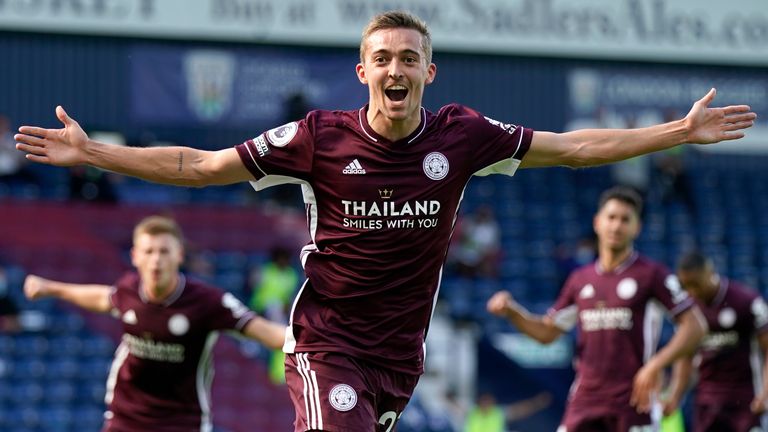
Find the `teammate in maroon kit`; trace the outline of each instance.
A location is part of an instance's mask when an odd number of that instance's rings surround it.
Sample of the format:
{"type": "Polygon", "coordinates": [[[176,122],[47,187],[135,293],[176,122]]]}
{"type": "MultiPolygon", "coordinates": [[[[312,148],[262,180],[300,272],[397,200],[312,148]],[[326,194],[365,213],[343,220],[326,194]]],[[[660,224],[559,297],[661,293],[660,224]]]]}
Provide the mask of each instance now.
{"type": "Polygon", "coordinates": [[[272,348],[279,348],[283,343],[285,327],[257,316],[232,295],[184,276],[179,270],[183,257],[182,234],[174,220],[153,215],[141,221],[134,230],[131,260],[137,271],[126,274],[113,286],[72,284],[54,281],[31,275],[25,279],[24,290],[28,298],[56,297],[92,311],[104,313],[110,312],[122,321],[123,333],[107,381],[105,422],[103,430],[111,432],[160,431],[172,432],[211,431],[210,390],[213,374],[211,353],[220,330],[235,330],[272,348]]]}
{"type": "Polygon", "coordinates": [[[625,432],[653,430],[646,393],[653,389],[644,387],[657,382],[660,372],[677,358],[694,350],[706,327],[700,313],[674,277],[665,267],[638,254],[632,246],[640,231],[641,199],[637,193],[626,187],[613,187],[601,195],[593,225],[598,241],[598,257],[595,262],[574,270],[567,279],[555,303],[545,316],[534,316],[512,298],[508,291],[497,292],[488,302],[489,312],[506,318],[524,333],[543,343],[552,342],[574,326],[578,328],[576,363],[576,376],[559,432],[584,432],[588,431],[625,432]],[[662,316],[656,303],[665,307],[678,323],[676,335],[656,354],[662,316]]]}
{"type": "MultiPolygon", "coordinates": [[[[694,298],[707,320],[710,331],[702,341],[698,352],[699,362],[694,409],[693,432],[756,432],[764,430],[761,425],[761,415],[765,413],[768,396],[768,377],[765,363],[768,352],[768,306],[758,292],[720,276],[715,270],[713,262],[698,252],[692,252],[683,256],[678,263],[677,274],[683,288],[694,298]]],[[[693,356],[686,356],[676,362],[672,380],[670,396],[665,406],[665,411],[670,412],[676,408],[688,387],[693,366],[693,356]]]]}
{"type": "Polygon", "coordinates": [[[230,149],[208,152],[185,147],[143,148],[120,147],[91,141],[81,128],[60,106],[55,111],[64,125],[63,130],[21,126],[17,147],[32,161],[64,166],[86,164],[160,183],[195,186],[251,181],[257,190],[281,183],[300,183],[306,205],[311,241],[300,254],[307,278],[294,303],[285,343],[287,381],[297,414],[296,431],[392,431],[423,370],[425,337],[440,283],[442,268],[464,189],[471,177],[495,174],[513,175],[518,167],[585,166],[608,163],[686,143],[709,143],[740,138],[756,117],[746,105],[707,108],[715,95],[714,89],[694,105],[684,119],[647,128],[630,130],[582,130],[562,134],[541,132],[491,119],[469,108],[453,103],[432,114],[421,106],[424,89],[436,77],[428,28],[421,20],[405,12],[389,12],[374,17],[363,32],[357,76],[369,89],[369,103],[356,111],[311,111],[304,119],[272,129],[230,149]]]}

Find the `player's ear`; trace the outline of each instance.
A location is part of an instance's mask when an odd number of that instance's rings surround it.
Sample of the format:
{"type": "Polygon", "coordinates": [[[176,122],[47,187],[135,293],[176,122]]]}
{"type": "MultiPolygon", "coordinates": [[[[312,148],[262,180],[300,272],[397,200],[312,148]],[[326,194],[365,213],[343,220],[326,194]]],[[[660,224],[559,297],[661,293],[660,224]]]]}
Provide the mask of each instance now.
{"type": "Polygon", "coordinates": [[[367,85],[368,83],[367,76],[366,78],[364,65],[362,63],[358,63],[356,66],[356,73],[360,82],[367,85]]]}
{"type": "Polygon", "coordinates": [[[427,73],[427,80],[426,78],[425,84],[430,84],[434,81],[436,74],[437,70],[437,66],[433,63],[428,64],[427,73]]]}

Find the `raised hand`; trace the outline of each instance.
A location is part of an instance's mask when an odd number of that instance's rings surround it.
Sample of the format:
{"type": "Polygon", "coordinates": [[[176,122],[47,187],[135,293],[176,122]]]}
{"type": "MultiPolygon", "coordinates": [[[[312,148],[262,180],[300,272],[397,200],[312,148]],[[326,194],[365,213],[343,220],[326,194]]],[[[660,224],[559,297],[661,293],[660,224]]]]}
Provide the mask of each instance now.
{"type": "Polygon", "coordinates": [[[708,107],[716,95],[716,91],[713,87],[704,97],[696,102],[684,119],[689,131],[687,142],[691,143],[706,144],[742,138],[744,134],[743,130],[752,126],[757,115],[750,111],[749,105],[735,105],[717,108],[708,107]]]}
{"type": "Polygon", "coordinates": [[[56,115],[63,125],[63,129],[48,129],[31,126],[23,126],[19,128],[19,133],[14,137],[17,142],[16,148],[27,153],[26,158],[35,162],[60,166],[73,166],[87,163],[87,156],[86,149],[90,140],[77,121],[68,116],[62,106],[57,106],[56,115]]]}
{"type": "Polygon", "coordinates": [[[36,300],[40,298],[46,297],[48,295],[47,291],[45,287],[46,280],[40,277],[33,275],[28,275],[25,279],[23,287],[24,293],[27,298],[31,300],[36,300]]]}
{"type": "Polygon", "coordinates": [[[512,308],[514,304],[514,301],[511,295],[508,291],[499,291],[494,294],[487,302],[487,308],[488,312],[498,316],[505,316],[508,310],[512,308]]]}

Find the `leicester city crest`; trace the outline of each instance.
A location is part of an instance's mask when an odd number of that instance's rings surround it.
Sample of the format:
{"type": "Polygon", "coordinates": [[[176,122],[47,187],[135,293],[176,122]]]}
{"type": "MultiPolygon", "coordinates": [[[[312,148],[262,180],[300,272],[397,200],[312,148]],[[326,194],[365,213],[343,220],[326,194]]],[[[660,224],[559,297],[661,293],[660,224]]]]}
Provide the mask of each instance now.
{"type": "Polygon", "coordinates": [[[446,157],[442,153],[436,152],[432,152],[425,157],[423,163],[423,169],[428,178],[435,180],[441,180],[447,176],[449,169],[449,163],[446,157]]]}
{"type": "Polygon", "coordinates": [[[350,386],[346,384],[337,384],[330,390],[328,398],[332,406],[338,411],[345,412],[354,408],[357,402],[357,395],[354,389],[350,386]]]}

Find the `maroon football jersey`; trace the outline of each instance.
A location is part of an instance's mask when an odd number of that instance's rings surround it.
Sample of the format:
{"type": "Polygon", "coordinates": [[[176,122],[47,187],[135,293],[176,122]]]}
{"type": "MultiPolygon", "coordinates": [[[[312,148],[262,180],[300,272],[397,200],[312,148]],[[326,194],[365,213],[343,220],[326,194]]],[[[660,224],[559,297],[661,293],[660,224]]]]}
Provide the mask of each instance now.
{"type": "Polygon", "coordinates": [[[394,143],[377,134],[367,123],[366,107],[353,111],[312,111],[305,119],[275,128],[236,147],[244,164],[254,176],[253,186],[258,190],[280,183],[302,184],[311,241],[302,251],[302,262],[308,279],[297,296],[292,309],[290,328],[284,349],[287,353],[317,351],[343,352],[402,372],[421,373],[423,369],[423,344],[437,294],[443,265],[465,187],[473,175],[504,174],[513,175],[529,147],[533,132],[528,128],[497,122],[461,105],[447,105],[435,114],[422,109],[420,126],[409,136],[394,143]]]}
{"type": "Polygon", "coordinates": [[[692,307],[693,301],[680,286],[678,280],[662,265],[634,253],[621,265],[612,272],[604,271],[598,262],[581,267],[570,275],[549,314],[560,328],[566,331],[577,325],[576,377],[572,389],[571,399],[596,402],[585,404],[596,409],[618,409],[628,406],[635,373],[655,353],[662,323],[661,305],[674,316],[692,307]]]}
{"type": "Polygon", "coordinates": [[[110,297],[113,307],[113,315],[121,320],[123,329],[122,341],[117,348],[107,383],[105,423],[106,429],[112,431],[210,431],[212,426],[210,415],[210,389],[212,378],[212,349],[220,330],[242,330],[255,315],[231,294],[181,276],[176,291],[161,304],[150,303],[141,289],[139,275],[133,272],[126,275],[117,282],[110,297]]]}
{"type": "Polygon", "coordinates": [[[763,364],[756,340],[756,336],[768,330],[768,306],[756,291],[722,278],[718,293],[710,304],[696,300],[709,325],[709,332],[704,338],[699,350],[701,361],[699,368],[699,382],[697,388],[697,402],[718,405],[735,404],[739,403],[748,407],[754,396],[756,386],[762,387],[761,377],[763,364]]]}

